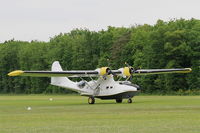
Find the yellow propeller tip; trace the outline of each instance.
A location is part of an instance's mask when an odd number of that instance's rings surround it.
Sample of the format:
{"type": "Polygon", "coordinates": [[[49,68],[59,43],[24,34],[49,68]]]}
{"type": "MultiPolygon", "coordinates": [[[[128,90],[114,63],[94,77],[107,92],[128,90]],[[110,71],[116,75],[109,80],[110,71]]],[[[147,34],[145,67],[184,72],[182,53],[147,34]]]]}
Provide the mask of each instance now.
{"type": "Polygon", "coordinates": [[[13,71],[9,73],[8,72],[8,76],[18,76],[24,73],[24,71],[20,70],[16,70],[14,71],[13,71]]]}

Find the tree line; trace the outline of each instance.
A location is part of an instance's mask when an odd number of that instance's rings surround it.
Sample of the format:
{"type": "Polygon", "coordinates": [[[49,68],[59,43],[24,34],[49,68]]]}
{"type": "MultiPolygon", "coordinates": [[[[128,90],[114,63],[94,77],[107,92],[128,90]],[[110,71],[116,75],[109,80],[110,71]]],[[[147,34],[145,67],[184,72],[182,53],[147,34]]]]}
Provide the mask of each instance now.
{"type": "Polygon", "coordinates": [[[159,75],[137,76],[133,77],[132,82],[140,85],[142,89],[142,92],[150,94],[150,93],[169,94],[175,93],[182,94],[188,94],[192,93],[196,94],[200,94],[200,20],[194,19],[188,20],[180,19],[165,22],[159,19],[155,25],[150,25],[146,24],[142,25],[135,25],[129,28],[121,27],[110,27],[106,30],[102,30],[97,32],[84,29],[75,29],[68,33],[61,33],[51,38],[49,42],[41,42],[36,40],[30,41],[32,42],[19,41],[12,39],[0,44],[0,93],[70,93],[72,92],[62,88],[51,86],[49,78],[19,77],[8,77],[7,73],[16,69],[23,70],[50,70],[52,62],[58,59],[64,70],[93,70],[99,67],[108,66],[112,69],[118,69],[125,66],[124,62],[127,62],[136,69],[173,68],[183,68],[192,67],[192,73],[188,74],[167,74],[159,75]]]}

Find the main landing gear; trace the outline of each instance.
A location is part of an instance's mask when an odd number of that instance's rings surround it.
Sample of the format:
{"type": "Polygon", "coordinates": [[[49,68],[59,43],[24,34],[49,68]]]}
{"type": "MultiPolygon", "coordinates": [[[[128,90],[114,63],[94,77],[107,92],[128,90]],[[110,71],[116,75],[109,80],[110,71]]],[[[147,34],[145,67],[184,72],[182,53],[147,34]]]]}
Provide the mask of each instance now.
{"type": "Polygon", "coordinates": [[[132,103],[132,99],[129,98],[127,102],[130,103],[132,103]]]}
{"type": "MultiPolygon", "coordinates": [[[[116,103],[122,103],[122,99],[116,99],[116,103]]],[[[132,103],[132,99],[130,97],[127,102],[130,103],[132,103]]]]}
{"type": "Polygon", "coordinates": [[[95,98],[93,97],[89,97],[88,100],[89,105],[90,104],[94,104],[95,102],[95,98]]]}
{"type": "MultiPolygon", "coordinates": [[[[94,104],[95,102],[95,98],[93,97],[89,97],[88,100],[89,105],[90,104],[94,104]]],[[[116,99],[116,103],[122,103],[123,99],[116,99]]],[[[130,103],[132,103],[132,99],[130,97],[127,102],[130,103]]]]}

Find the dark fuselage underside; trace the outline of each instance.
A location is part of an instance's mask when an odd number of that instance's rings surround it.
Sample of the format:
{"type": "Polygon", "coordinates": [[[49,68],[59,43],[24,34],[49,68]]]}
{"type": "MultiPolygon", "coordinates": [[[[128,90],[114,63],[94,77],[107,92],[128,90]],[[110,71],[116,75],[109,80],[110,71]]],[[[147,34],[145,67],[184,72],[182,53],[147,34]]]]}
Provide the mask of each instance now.
{"type": "Polygon", "coordinates": [[[106,100],[107,98],[107,100],[110,99],[127,99],[131,98],[137,94],[139,92],[137,91],[127,91],[129,92],[125,92],[112,95],[104,96],[95,96],[93,97],[98,98],[106,100]]]}

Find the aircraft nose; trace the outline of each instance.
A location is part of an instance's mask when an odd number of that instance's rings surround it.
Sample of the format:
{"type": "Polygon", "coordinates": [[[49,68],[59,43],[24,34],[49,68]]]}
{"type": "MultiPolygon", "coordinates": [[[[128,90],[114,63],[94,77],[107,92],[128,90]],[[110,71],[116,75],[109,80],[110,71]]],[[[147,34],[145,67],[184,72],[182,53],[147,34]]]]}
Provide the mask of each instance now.
{"type": "Polygon", "coordinates": [[[141,89],[140,85],[139,87],[138,85],[137,90],[140,91],[141,89]]]}
{"type": "Polygon", "coordinates": [[[139,92],[141,89],[142,88],[138,85],[134,84],[134,88],[135,86],[139,92]]]}

